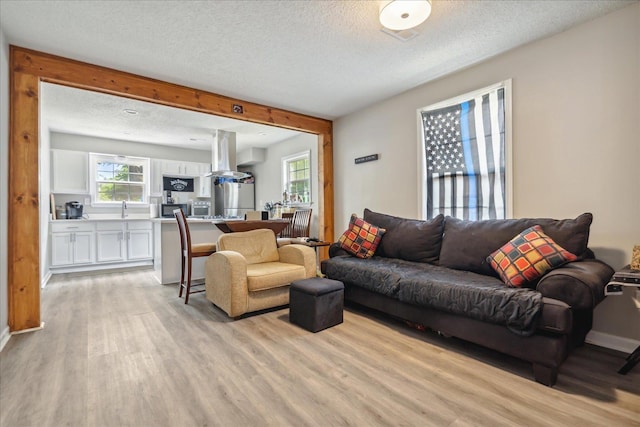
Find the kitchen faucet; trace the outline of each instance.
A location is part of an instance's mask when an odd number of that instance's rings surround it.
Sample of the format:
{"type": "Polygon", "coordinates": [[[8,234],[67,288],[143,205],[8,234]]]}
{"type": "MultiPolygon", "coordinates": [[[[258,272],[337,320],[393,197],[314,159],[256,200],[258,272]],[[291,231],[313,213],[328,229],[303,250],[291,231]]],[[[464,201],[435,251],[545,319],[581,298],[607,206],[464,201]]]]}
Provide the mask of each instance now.
{"type": "Polygon", "coordinates": [[[125,209],[126,211],[127,207],[126,201],[123,200],[122,202],[121,213],[121,218],[124,218],[128,215],[126,214],[125,213],[125,209]]]}

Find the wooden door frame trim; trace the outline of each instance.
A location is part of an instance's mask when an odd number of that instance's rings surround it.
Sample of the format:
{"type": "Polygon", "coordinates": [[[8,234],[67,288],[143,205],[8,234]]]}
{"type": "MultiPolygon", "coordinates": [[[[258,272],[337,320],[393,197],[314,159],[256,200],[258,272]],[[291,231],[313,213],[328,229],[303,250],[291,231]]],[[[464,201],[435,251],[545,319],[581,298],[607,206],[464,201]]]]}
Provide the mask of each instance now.
{"type": "Polygon", "coordinates": [[[40,82],[47,82],[150,102],[158,104],[310,133],[318,136],[319,199],[319,238],[331,241],[334,232],[333,157],[332,121],[231,98],[200,90],[11,45],[10,50],[10,97],[8,227],[8,314],[10,331],[17,331],[40,327],[40,302],[39,167],[39,96],[40,82]],[[234,106],[242,106],[243,113],[234,113],[234,106]]]}

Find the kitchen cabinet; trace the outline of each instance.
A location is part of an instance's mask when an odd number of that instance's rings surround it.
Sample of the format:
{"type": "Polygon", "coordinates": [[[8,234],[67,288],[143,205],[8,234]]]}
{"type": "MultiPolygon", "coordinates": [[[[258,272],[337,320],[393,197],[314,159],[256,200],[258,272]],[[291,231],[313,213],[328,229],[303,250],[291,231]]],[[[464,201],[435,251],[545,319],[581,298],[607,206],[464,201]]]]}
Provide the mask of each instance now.
{"type": "Polygon", "coordinates": [[[51,149],[51,185],[53,193],[82,194],[89,194],[89,154],[85,152],[67,150],[51,149]]]}
{"type": "Polygon", "coordinates": [[[177,161],[165,160],[163,163],[163,175],[177,176],[196,177],[200,175],[201,163],[191,162],[177,161]]]}
{"type": "MultiPolygon", "coordinates": [[[[194,183],[196,196],[197,197],[211,197],[212,178],[208,177],[200,176],[195,179],[194,183]]],[[[204,173],[208,172],[208,164],[206,170],[204,173]]]]}
{"type": "Polygon", "coordinates": [[[149,221],[109,221],[107,222],[98,222],[96,226],[97,254],[97,262],[122,262],[153,259],[153,248],[152,223],[149,221]]]}
{"type": "Polygon", "coordinates": [[[114,222],[101,222],[96,224],[97,261],[98,262],[122,262],[126,260],[125,222],[120,221],[114,222]]]}
{"type": "Polygon", "coordinates": [[[163,181],[164,161],[159,159],[151,159],[150,188],[150,196],[155,197],[161,197],[163,194],[163,181]]]}
{"type": "Polygon", "coordinates": [[[94,224],[90,223],[83,223],[77,224],[66,222],[51,225],[51,267],[87,264],[95,263],[95,237],[94,224]]]}
{"type": "Polygon", "coordinates": [[[100,220],[94,221],[84,220],[51,221],[51,269],[60,272],[82,271],[136,265],[150,265],[153,261],[153,235],[152,222],[145,220],[100,220]]]}
{"type": "Polygon", "coordinates": [[[153,259],[153,236],[152,221],[136,221],[127,223],[127,260],[136,260],[153,259]]]}

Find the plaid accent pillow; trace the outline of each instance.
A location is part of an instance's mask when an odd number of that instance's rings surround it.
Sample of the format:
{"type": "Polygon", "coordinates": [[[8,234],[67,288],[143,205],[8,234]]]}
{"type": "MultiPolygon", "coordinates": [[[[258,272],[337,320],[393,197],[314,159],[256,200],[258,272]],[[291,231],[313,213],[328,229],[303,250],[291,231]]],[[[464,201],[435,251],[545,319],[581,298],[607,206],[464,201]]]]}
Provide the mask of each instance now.
{"type": "Polygon", "coordinates": [[[375,226],[352,214],[348,228],[339,239],[341,248],[359,258],[369,258],[373,256],[383,235],[386,230],[375,226]]]}
{"type": "Polygon", "coordinates": [[[513,287],[519,287],[540,277],[550,270],[577,259],[576,255],[569,252],[556,243],[544,233],[540,225],[536,225],[525,230],[487,257],[487,261],[499,275],[506,285],[513,287]]]}

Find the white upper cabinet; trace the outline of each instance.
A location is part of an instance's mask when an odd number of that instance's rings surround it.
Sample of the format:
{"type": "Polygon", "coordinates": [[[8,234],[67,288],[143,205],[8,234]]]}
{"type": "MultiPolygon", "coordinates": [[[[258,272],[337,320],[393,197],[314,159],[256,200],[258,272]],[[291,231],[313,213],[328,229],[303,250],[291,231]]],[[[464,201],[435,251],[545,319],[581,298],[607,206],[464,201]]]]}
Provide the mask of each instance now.
{"type": "Polygon", "coordinates": [[[208,177],[200,176],[195,179],[194,183],[196,196],[197,197],[211,197],[212,178],[208,177]]]}
{"type": "Polygon", "coordinates": [[[164,161],[159,159],[151,159],[151,171],[150,196],[155,197],[159,197],[163,195],[163,173],[164,161]]]}
{"type": "Polygon", "coordinates": [[[178,161],[164,160],[162,168],[163,170],[163,175],[195,177],[199,176],[204,173],[208,172],[209,165],[207,164],[194,162],[178,161]]]}
{"type": "Polygon", "coordinates": [[[81,194],[89,194],[89,177],[88,175],[89,157],[87,152],[51,149],[51,172],[52,176],[51,183],[51,192],[56,193],[81,194]]]}

